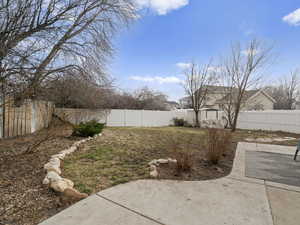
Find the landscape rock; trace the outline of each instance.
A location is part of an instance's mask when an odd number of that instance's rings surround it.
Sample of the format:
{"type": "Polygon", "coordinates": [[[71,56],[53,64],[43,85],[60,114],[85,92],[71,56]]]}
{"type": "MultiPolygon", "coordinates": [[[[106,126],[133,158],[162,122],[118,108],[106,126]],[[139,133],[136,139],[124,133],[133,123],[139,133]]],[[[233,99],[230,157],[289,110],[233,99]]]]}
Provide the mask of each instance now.
{"type": "Polygon", "coordinates": [[[59,192],[65,192],[63,191],[67,188],[73,188],[74,185],[72,181],[63,178],[63,179],[53,182],[50,183],[50,187],[56,191],[59,192]]]}
{"type": "Polygon", "coordinates": [[[156,159],[155,159],[148,163],[149,166],[154,165],[158,165],[158,163],[156,159]]]}
{"type": "Polygon", "coordinates": [[[88,195],[84,193],[80,193],[80,192],[73,188],[66,188],[63,192],[64,196],[68,197],[75,200],[80,200],[85,198],[89,196],[88,195]]]}
{"type": "Polygon", "coordinates": [[[177,160],[176,159],[168,158],[168,162],[171,163],[177,163],[177,160]]]}
{"type": "MultiPolygon", "coordinates": [[[[64,159],[66,155],[70,154],[77,150],[80,144],[93,139],[92,137],[88,137],[90,138],[83,139],[78,141],[73,144],[70,148],[62,150],[61,152],[55,155],[52,155],[49,161],[49,162],[44,165],[44,169],[48,172],[42,183],[45,185],[49,185],[55,191],[64,193],[64,195],[70,198],[79,200],[87,197],[88,195],[84,193],[80,193],[80,192],[73,188],[74,184],[71,180],[64,178],[60,177],[61,171],[60,167],[61,165],[61,160],[63,160],[64,159]]],[[[93,138],[101,136],[103,134],[98,134],[93,138]]],[[[156,170],[156,166],[155,168],[155,172],[156,170]]]]}
{"type": "Polygon", "coordinates": [[[162,164],[167,164],[169,162],[168,159],[159,159],[158,158],[157,163],[162,164]]]}
{"type": "Polygon", "coordinates": [[[156,169],[150,172],[150,177],[155,178],[159,177],[158,176],[158,171],[156,169]]]}
{"type": "Polygon", "coordinates": [[[65,158],[66,154],[62,153],[58,153],[60,154],[52,155],[51,158],[57,158],[61,160],[63,160],[65,158]]]}
{"type": "Polygon", "coordinates": [[[44,184],[42,185],[46,185],[50,184],[50,180],[46,177],[44,178],[42,183],[44,184]]]}
{"type": "Polygon", "coordinates": [[[156,166],[154,165],[150,165],[150,171],[157,170],[156,166]]]}
{"type": "Polygon", "coordinates": [[[44,183],[45,181],[45,184],[49,184],[51,182],[55,182],[63,179],[62,178],[62,177],[57,174],[57,173],[53,171],[49,171],[46,176],[43,182],[44,183]]]}
{"type": "Polygon", "coordinates": [[[62,180],[66,182],[68,185],[68,186],[73,188],[74,186],[74,182],[69,179],[65,178],[62,178],[62,180]]]}
{"type": "Polygon", "coordinates": [[[57,173],[57,174],[61,174],[60,164],[60,160],[57,158],[51,158],[49,162],[48,163],[44,165],[44,169],[48,172],[53,171],[57,173]]]}

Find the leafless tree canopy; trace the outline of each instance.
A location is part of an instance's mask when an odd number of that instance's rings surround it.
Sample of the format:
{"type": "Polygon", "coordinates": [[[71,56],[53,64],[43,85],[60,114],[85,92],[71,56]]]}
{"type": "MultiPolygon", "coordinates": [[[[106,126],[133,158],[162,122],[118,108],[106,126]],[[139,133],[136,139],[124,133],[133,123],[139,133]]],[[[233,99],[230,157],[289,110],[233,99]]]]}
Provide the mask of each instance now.
{"type": "Polygon", "coordinates": [[[286,76],[279,80],[278,85],[269,86],[265,88],[268,93],[275,99],[276,99],[276,103],[274,105],[274,109],[293,109],[293,106],[297,99],[300,95],[299,85],[300,83],[300,78],[299,76],[300,72],[298,68],[290,73],[290,75],[286,76]]]}
{"type": "Polygon", "coordinates": [[[214,82],[215,84],[216,78],[215,73],[211,70],[210,69],[210,64],[206,64],[200,66],[194,63],[191,63],[191,66],[184,73],[186,78],[184,83],[183,85],[186,93],[190,99],[192,104],[192,107],[195,113],[196,126],[200,126],[199,119],[199,112],[201,108],[205,103],[205,99],[207,95],[208,90],[208,86],[213,84],[214,82]]]}
{"type": "Polygon", "coordinates": [[[126,93],[128,92],[120,93],[115,93],[110,96],[109,100],[110,104],[110,108],[115,109],[134,109],[155,110],[167,110],[167,106],[166,104],[167,100],[167,96],[164,94],[160,92],[152,90],[147,87],[143,87],[143,88],[137,90],[132,93],[126,93]]]}
{"type": "Polygon", "coordinates": [[[98,73],[92,75],[100,76],[104,74],[104,64],[113,51],[111,40],[116,31],[135,17],[135,9],[131,0],[0,0],[0,73],[1,83],[5,82],[8,86],[13,85],[27,90],[27,94],[31,97],[37,95],[36,90],[39,85],[46,80],[56,79],[63,71],[70,69],[82,70],[87,63],[93,66],[98,73]]]}
{"type": "Polygon", "coordinates": [[[271,49],[263,46],[262,42],[254,39],[249,42],[245,49],[238,43],[232,46],[230,55],[225,59],[222,68],[221,76],[222,80],[223,86],[229,87],[229,91],[224,92],[223,102],[222,106],[227,118],[226,118],[228,122],[231,127],[232,131],[235,131],[237,123],[238,117],[240,111],[243,106],[245,91],[252,88],[256,87],[262,79],[262,70],[267,63],[270,58],[270,53],[271,49]]]}

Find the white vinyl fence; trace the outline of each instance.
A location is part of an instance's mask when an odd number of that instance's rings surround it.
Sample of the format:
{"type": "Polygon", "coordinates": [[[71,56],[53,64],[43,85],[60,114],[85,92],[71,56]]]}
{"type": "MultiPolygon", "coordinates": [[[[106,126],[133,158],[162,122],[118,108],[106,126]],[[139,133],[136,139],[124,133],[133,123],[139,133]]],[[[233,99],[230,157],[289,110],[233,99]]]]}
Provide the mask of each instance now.
{"type": "Polygon", "coordinates": [[[268,111],[253,111],[241,112],[239,116],[237,127],[241,129],[264,130],[278,131],[282,131],[296,133],[300,133],[300,110],[272,110],[268,111]]]}
{"type": "MultiPolygon", "coordinates": [[[[195,115],[193,110],[158,111],[144,110],[111,110],[106,113],[102,111],[88,110],[80,110],[79,116],[75,116],[76,123],[85,121],[95,119],[101,122],[105,122],[107,126],[118,127],[156,127],[173,125],[173,118],[184,118],[189,124],[194,124],[195,120],[195,115]]],[[[280,110],[273,110],[269,111],[253,111],[241,112],[239,116],[237,127],[241,129],[260,130],[282,131],[296,133],[300,133],[300,110],[292,110],[288,111],[280,110]]],[[[201,111],[199,118],[201,121],[206,120],[221,120],[224,112],[208,111],[201,111]]],[[[74,109],[58,109],[59,111],[66,112],[70,115],[76,115],[78,110],[74,109]]],[[[74,116],[70,116],[70,120],[74,122],[74,116]]]]}

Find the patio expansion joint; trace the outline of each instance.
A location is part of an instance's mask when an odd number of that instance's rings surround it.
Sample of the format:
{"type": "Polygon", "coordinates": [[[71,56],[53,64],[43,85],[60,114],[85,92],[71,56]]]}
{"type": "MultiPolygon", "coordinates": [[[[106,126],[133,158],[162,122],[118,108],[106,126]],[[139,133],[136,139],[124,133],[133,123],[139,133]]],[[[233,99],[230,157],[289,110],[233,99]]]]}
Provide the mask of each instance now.
{"type": "Polygon", "coordinates": [[[116,205],[125,209],[133,213],[152,221],[153,222],[154,222],[161,225],[168,225],[163,223],[162,223],[158,221],[157,220],[150,217],[139,212],[129,208],[117,202],[103,196],[98,193],[95,195],[97,196],[116,205]]]}
{"type": "Polygon", "coordinates": [[[268,190],[268,186],[266,184],[266,180],[264,180],[264,185],[266,194],[266,198],[267,198],[269,208],[272,220],[273,225],[275,224],[274,221],[275,220],[274,217],[271,204],[268,190]]]}
{"type": "MultiPolygon", "coordinates": [[[[229,176],[227,177],[223,177],[226,179],[228,179],[241,182],[253,184],[260,185],[264,185],[264,184],[252,181],[246,180],[242,178],[231,177],[229,176]]],[[[262,179],[257,179],[260,180],[262,179]]]]}

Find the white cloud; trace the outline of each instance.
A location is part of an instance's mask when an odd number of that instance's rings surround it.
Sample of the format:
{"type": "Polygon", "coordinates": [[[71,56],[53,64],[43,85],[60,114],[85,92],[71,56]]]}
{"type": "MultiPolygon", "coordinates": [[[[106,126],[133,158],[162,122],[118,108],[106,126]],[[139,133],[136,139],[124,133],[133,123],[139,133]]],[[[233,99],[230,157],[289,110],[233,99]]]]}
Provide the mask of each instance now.
{"type": "Polygon", "coordinates": [[[208,66],[208,71],[214,73],[218,73],[222,72],[222,71],[224,68],[220,66],[210,66],[209,68],[208,66]]]}
{"type": "Polygon", "coordinates": [[[296,10],[287,15],[282,18],[283,21],[286,22],[291,25],[295,26],[299,26],[300,24],[300,8],[296,10]]]}
{"type": "Polygon", "coordinates": [[[173,10],[176,10],[189,4],[189,0],[135,0],[136,4],[141,8],[149,8],[153,10],[159,15],[165,15],[169,12],[173,10]]]}
{"type": "Polygon", "coordinates": [[[177,67],[183,70],[186,69],[187,69],[191,68],[192,64],[190,63],[189,63],[180,62],[176,64],[177,67]]]}
{"type": "Polygon", "coordinates": [[[240,52],[242,53],[242,54],[246,56],[247,56],[251,53],[253,53],[253,55],[256,55],[261,51],[257,50],[252,50],[246,49],[240,52]]]}
{"type": "Polygon", "coordinates": [[[164,77],[158,76],[150,77],[152,76],[143,77],[145,76],[131,76],[130,79],[133,80],[147,82],[156,82],[160,84],[169,83],[182,83],[183,81],[177,77],[173,76],[164,77]]]}

